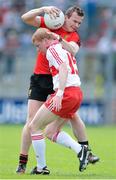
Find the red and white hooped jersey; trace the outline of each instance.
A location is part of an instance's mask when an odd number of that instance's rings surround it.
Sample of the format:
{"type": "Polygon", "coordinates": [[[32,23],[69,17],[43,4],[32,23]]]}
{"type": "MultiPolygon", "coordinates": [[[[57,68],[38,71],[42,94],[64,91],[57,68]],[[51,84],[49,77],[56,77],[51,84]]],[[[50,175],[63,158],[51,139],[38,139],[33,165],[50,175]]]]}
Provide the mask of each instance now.
{"type": "Polygon", "coordinates": [[[66,50],[61,47],[63,46],[59,43],[55,44],[54,44],[50,46],[47,50],[46,57],[49,63],[50,70],[53,77],[54,90],[58,88],[59,86],[59,74],[58,76],[59,70],[59,66],[64,62],[66,62],[68,69],[68,75],[66,85],[66,87],[75,86],[80,86],[81,84],[80,77],[79,79],[78,71],[76,63],[76,60],[74,56],[66,50]]]}

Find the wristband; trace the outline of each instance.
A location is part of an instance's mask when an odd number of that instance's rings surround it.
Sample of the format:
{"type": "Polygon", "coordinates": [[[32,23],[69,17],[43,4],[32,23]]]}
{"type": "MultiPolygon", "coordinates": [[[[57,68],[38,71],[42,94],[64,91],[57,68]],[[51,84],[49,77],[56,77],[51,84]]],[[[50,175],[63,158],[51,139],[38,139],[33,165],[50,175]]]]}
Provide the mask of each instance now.
{"type": "Polygon", "coordinates": [[[58,97],[63,96],[64,91],[60,89],[59,88],[56,94],[56,96],[60,96],[58,97]]]}

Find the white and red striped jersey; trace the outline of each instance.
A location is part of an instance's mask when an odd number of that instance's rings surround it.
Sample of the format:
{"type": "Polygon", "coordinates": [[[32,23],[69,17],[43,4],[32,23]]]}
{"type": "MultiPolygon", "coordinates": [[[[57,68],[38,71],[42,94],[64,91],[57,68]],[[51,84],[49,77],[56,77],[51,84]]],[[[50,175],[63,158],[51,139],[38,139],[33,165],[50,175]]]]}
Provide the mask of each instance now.
{"type": "Polygon", "coordinates": [[[58,76],[59,70],[59,66],[64,62],[66,62],[68,69],[68,75],[66,85],[66,87],[75,86],[80,86],[81,84],[80,78],[79,78],[77,66],[75,57],[70,53],[67,50],[63,49],[61,44],[57,43],[58,44],[54,44],[50,46],[47,50],[46,57],[49,63],[50,70],[52,75],[53,79],[54,90],[59,87],[59,74],[58,76]]]}

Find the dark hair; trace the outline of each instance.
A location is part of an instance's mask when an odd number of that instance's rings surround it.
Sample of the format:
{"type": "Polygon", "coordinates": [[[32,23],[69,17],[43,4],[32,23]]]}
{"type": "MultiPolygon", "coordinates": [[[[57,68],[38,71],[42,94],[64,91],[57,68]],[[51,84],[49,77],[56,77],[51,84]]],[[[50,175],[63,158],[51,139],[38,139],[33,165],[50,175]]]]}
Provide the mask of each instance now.
{"type": "Polygon", "coordinates": [[[73,7],[68,8],[65,13],[65,15],[68,15],[66,16],[71,17],[72,13],[75,12],[76,12],[78,16],[84,17],[84,13],[82,9],[80,7],[76,6],[71,6],[73,7]]]}

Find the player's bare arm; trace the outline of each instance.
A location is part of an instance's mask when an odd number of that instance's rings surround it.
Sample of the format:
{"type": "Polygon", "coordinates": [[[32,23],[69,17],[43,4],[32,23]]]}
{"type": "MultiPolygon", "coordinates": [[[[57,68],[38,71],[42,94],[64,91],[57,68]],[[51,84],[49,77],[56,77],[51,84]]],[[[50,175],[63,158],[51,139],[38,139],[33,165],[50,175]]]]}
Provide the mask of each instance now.
{"type": "Polygon", "coordinates": [[[66,62],[63,62],[59,67],[59,89],[63,91],[64,91],[66,84],[68,74],[68,70],[66,62]]]}
{"type": "MultiPolygon", "coordinates": [[[[58,41],[59,40],[63,47],[65,49],[71,53],[72,54],[74,55],[72,56],[76,56],[77,51],[78,53],[79,48],[78,44],[73,41],[71,41],[69,42],[62,38],[58,35],[56,33],[57,37],[58,41]]],[[[54,32],[54,34],[55,34],[55,33],[54,32]]]]}
{"type": "Polygon", "coordinates": [[[66,49],[68,51],[74,55],[72,56],[76,56],[77,53],[79,49],[78,43],[77,45],[75,42],[71,41],[72,42],[67,42],[66,40],[62,39],[61,44],[63,45],[64,49],[66,49]]]}
{"type": "Polygon", "coordinates": [[[35,27],[40,27],[40,18],[39,16],[43,13],[47,13],[49,14],[51,18],[56,17],[59,13],[59,9],[53,6],[44,6],[44,7],[33,9],[29,11],[21,16],[22,19],[26,24],[31,25],[35,27]]]}
{"type": "Polygon", "coordinates": [[[68,73],[68,71],[66,63],[65,62],[63,63],[59,66],[59,86],[58,90],[56,94],[53,98],[51,104],[52,109],[56,109],[54,110],[59,111],[62,107],[62,100],[64,91],[66,84],[68,73]]]}
{"type": "Polygon", "coordinates": [[[57,34],[52,32],[48,32],[49,35],[50,33],[53,37],[54,38],[58,39],[62,45],[64,49],[65,49],[71,53],[72,54],[74,55],[72,56],[76,56],[77,52],[78,52],[79,48],[78,44],[73,41],[71,41],[69,42],[62,38],[60,38],[62,37],[57,34]]]}

